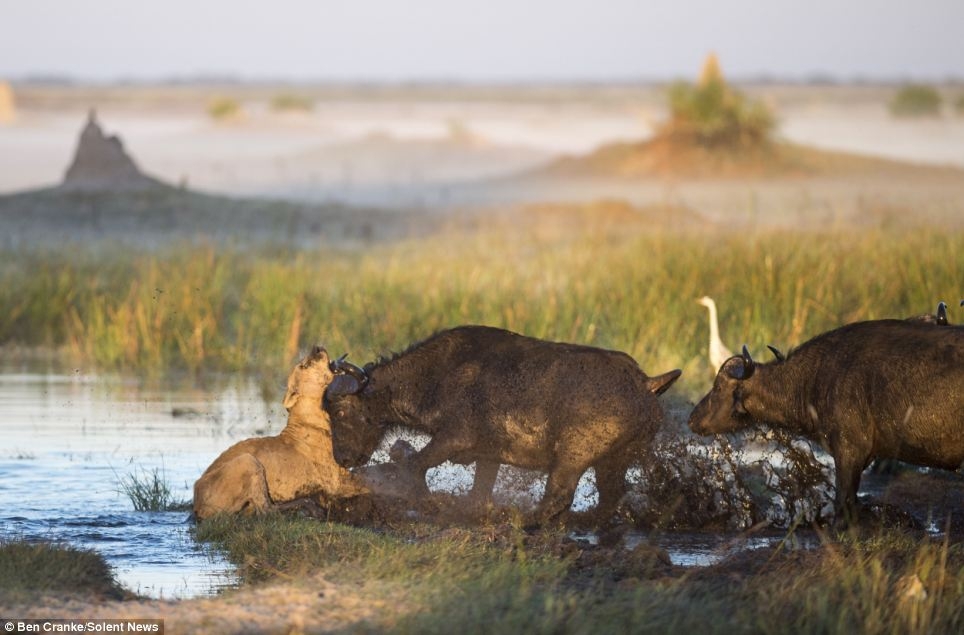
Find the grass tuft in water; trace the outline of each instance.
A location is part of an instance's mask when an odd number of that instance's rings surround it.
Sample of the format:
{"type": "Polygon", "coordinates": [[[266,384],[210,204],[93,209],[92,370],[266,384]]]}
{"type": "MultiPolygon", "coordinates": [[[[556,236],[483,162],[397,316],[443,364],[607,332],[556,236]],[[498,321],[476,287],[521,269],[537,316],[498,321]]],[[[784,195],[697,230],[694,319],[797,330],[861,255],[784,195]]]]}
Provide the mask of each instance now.
{"type": "Polygon", "coordinates": [[[156,467],[151,470],[140,467],[138,471],[130,473],[118,479],[119,490],[128,497],[136,511],[185,511],[190,509],[191,505],[190,501],[177,499],[165,477],[162,469],[156,467]]]}

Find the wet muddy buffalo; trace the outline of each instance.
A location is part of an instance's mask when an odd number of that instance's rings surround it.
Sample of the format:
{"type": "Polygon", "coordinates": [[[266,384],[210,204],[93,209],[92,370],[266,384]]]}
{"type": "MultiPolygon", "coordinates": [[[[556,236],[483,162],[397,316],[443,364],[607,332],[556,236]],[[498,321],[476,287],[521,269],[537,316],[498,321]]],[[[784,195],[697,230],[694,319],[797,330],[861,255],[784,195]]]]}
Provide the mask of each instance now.
{"type": "Polygon", "coordinates": [[[594,468],[599,495],[598,518],[610,517],[626,490],[625,472],[640,450],[649,446],[664,416],[657,398],[681,375],[678,369],[650,378],[628,354],[585,346],[549,342],[490,327],[464,326],[440,332],[396,356],[359,368],[341,360],[335,369],[353,375],[357,383],[351,394],[326,394],[325,407],[331,415],[335,458],[348,468],[366,464],[390,427],[400,426],[432,435],[428,445],[405,461],[423,487],[425,471],[446,461],[477,466],[471,495],[479,500],[490,495],[500,463],[548,472],[546,491],[533,520],[536,524],[554,520],[570,507],[580,476],[590,467],[594,468]]]}
{"type": "Polygon", "coordinates": [[[755,363],[744,346],[743,354],[729,359],[718,373],[713,389],[695,407],[688,422],[692,430],[700,434],[727,433],[758,424],[784,429],[818,442],[833,456],[836,470],[835,512],[838,520],[854,520],[861,473],[874,458],[891,458],[920,465],[955,470],[964,462],[964,327],[945,324],[938,326],[919,321],[883,320],[854,323],[817,336],[785,356],[769,363],[755,363]]]}

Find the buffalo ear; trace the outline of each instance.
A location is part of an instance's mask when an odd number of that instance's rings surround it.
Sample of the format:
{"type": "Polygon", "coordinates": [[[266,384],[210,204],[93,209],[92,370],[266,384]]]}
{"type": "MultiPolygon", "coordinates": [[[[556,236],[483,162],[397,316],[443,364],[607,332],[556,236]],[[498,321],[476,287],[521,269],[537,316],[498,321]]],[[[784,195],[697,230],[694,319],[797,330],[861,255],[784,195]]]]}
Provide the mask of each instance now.
{"type": "Polygon", "coordinates": [[[785,356],[780,350],[775,347],[771,345],[767,345],[767,347],[773,354],[778,362],[782,362],[786,360],[785,356]]]}
{"type": "Polygon", "coordinates": [[[678,369],[676,369],[655,377],[649,378],[648,382],[650,392],[656,395],[660,395],[670,388],[673,383],[681,376],[682,371],[678,369]]]}
{"type": "Polygon", "coordinates": [[[720,371],[725,372],[729,377],[739,380],[744,380],[749,378],[753,373],[755,369],[755,364],[750,356],[746,346],[744,344],[742,354],[743,355],[735,356],[726,361],[720,371]]]}
{"type": "Polygon", "coordinates": [[[720,373],[724,373],[729,377],[733,379],[741,380],[746,378],[746,371],[743,359],[739,356],[734,356],[727,360],[720,369],[720,373]]]}

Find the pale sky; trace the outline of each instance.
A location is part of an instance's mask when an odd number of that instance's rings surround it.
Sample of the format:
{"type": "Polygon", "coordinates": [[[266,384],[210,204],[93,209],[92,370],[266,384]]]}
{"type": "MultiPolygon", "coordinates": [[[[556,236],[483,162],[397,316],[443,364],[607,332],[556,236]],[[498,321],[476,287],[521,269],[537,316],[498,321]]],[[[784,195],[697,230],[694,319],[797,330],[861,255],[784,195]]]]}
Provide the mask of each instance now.
{"type": "Polygon", "coordinates": [[[222,74],[248,79],[413,81],[640,80],[694,76],[708,50],[718,52],[725,72],[735,78],[760,75],[801,80],[817,74],[841,78],[941,80],[950,77],[964,78],[964,0],[353,0],[273,0],[265,3],[239,0],[0,0],[0,79],[36,75],[65,75],[87,80],[152,79],[222,74]]]}

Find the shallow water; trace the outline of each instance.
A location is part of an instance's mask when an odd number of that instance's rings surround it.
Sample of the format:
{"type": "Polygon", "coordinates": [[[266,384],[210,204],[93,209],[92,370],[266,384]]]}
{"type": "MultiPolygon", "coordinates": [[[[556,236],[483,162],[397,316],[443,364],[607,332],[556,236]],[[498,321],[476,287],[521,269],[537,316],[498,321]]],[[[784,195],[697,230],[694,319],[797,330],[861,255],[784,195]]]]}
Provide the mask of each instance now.
{"type": "MultiPolygon", "coordinates": [[[[121,488],[121,479],[134,475],[144,479],[157,470],[173,491],[174,500],[190,501],[194,481],[223,450],[241,439],[279,432],[284,427],[287,416],[280,404],[284,385],[262,387],[250,380],[216,380],[204,386],[194,381],[139,382],[77,372],[65,374],[0,371],[0,538],[57,541],[100,552],[114,568],[120,581],[130,590],[151,597],[184,598],[210,594],[236,581],[231,566],[221,555],[196,543],[190,533],[193,523],[188,512],[137,512],[121,488]]],[[[781,537],[759,536],[735,540],[733,534],[675,533],[652,536],[635,533],[627,535],[627,549],[645,540],[666,550],[675,565],[709,566],[736,550],[760,548],[777,543],[781,537]]],[[[516,474],[514,468],[503,467],[501,497],[508,503],[532,504],[542,496],[544,474],[516,474]]],[[[470,488],[473,468],[446,464],[429,472],[431,488],[459,492],[470,488]]],[[[589,474],[579,484],[574,509],[592,507],[597,497],[589,474]]],[[[427,439],[412,437],[416,447],[427,439]]],[[[592,542],[596,537],[587,534],[579,538],[592,542]]]]}
{"type": "Polygon", "coordinates": [[[236,441],[263,432],[274,433],[284,425],[283,409],[265,403],[255,385],[237,384],[200,389],[191,385],[148,385],[106,377],[97,377],[76,373],[66,375],[0,374],[0,538],[59,541],[100,552],[116,570],[119,580],[130,590],[153,597],[178,598],[208,594],[234,581],[230,566],[219,555],[199,546],[188,533],[193,525],[188,512],[135,512],[129,499],[120,490],[120,479],[133,474],[142,477],[158,469],[178,500],[191,500],[193,482],[219,453],[236,441]],[[191,416],[173,416],[176,409],[191,416]]]}

